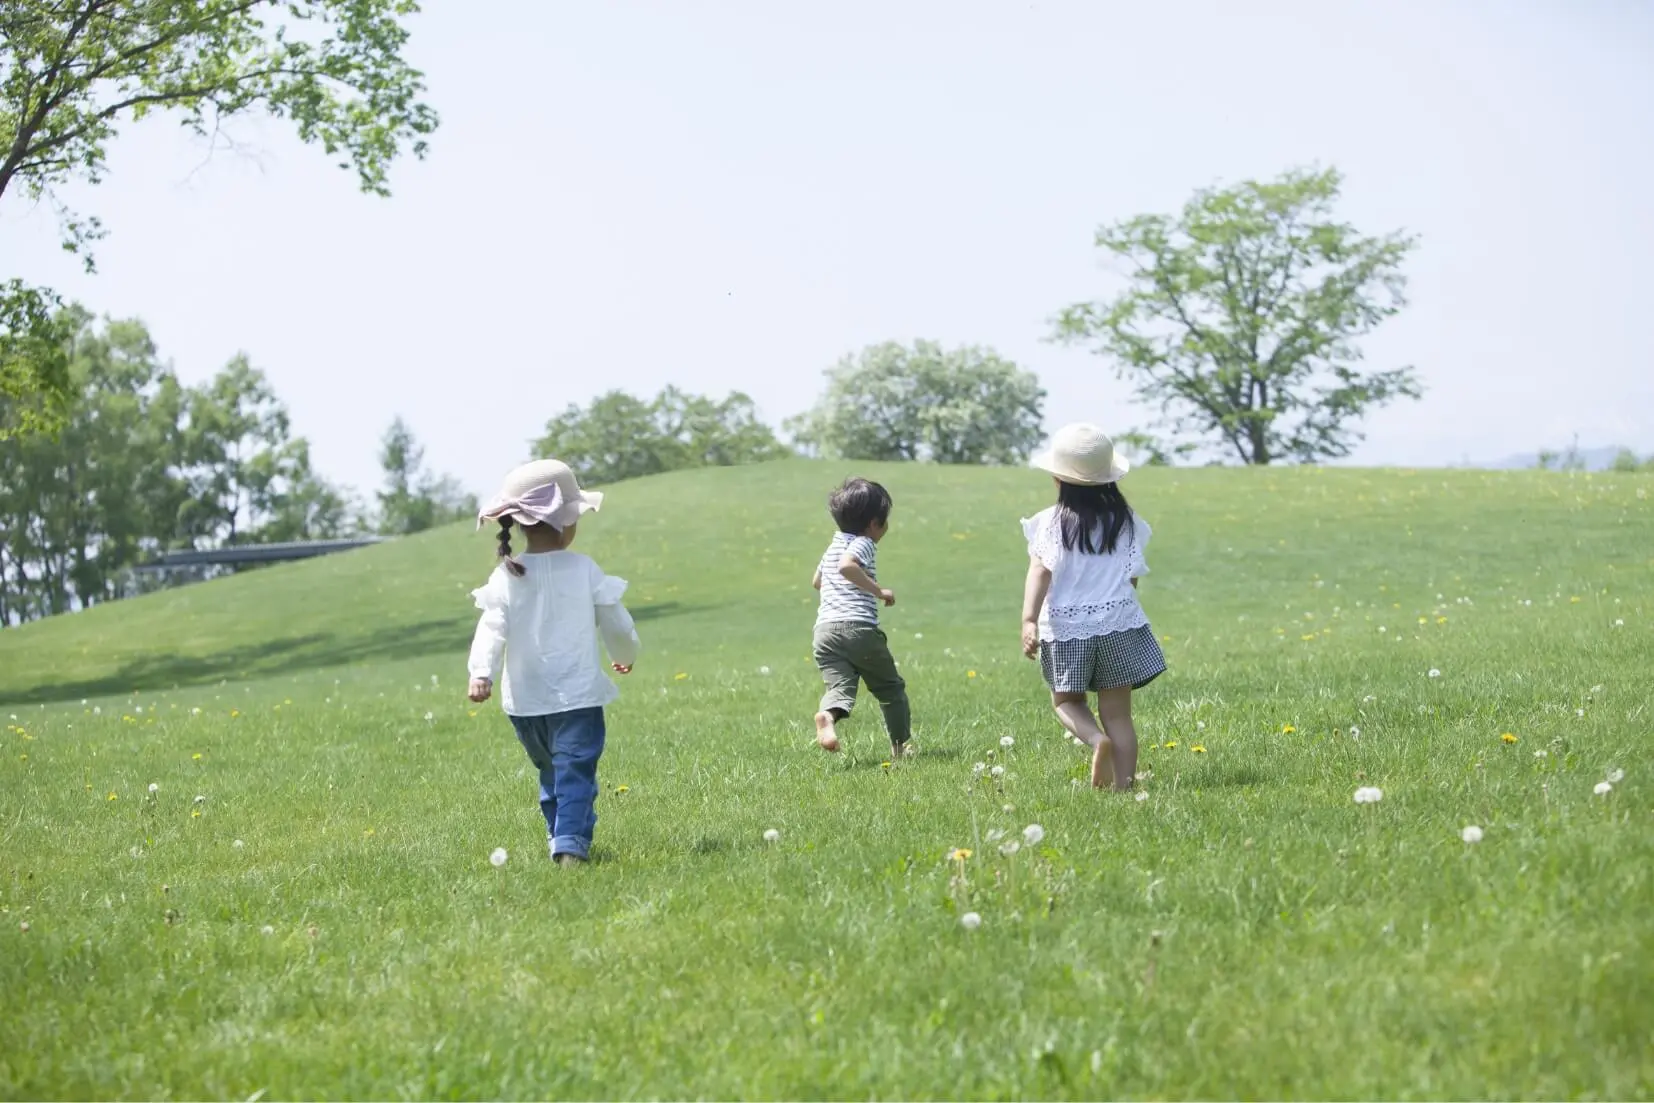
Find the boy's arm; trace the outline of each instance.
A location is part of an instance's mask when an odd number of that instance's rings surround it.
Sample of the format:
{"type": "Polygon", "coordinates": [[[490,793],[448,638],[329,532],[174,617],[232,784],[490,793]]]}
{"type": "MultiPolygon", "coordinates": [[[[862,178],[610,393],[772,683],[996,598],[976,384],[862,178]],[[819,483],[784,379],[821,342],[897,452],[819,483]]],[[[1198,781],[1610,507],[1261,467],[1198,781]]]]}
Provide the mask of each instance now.
{"type": "Polygon", "coordinates": [[[819,564],[814,571],[812,579],[812,588],[819,591],[823,582],[819,564]]]}
{"type": "Polygon", "coordinates": [[[855,587],[883,601],[886,606],[894,605],[895,599],[893,591],[887,588],[881,588],[873,578],[869,576],[860,561],[850,552],[846,552],[840,562],[839,573],[855,587]]]}
{"type": "Polygon", "coordinates": [[[1036,558],[1031,558],[1026,580],[1022,616],[1022,648],[1026,657],[1033,658],[1038,650],[1038,623],[1040,612],[1048,594],[1052,578],[1051,571],[1036,558]]]}

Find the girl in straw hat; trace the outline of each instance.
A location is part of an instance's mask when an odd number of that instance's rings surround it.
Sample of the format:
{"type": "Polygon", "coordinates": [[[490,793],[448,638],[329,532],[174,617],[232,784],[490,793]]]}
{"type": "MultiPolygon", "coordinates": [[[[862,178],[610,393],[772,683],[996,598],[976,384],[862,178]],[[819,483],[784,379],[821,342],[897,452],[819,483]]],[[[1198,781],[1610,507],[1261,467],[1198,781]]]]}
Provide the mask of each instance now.
{"type": "Polygon", "coordinates": [[[566,463],[542,459],[511,471],[498,495],[480,512],[478,523],[498,521],[499,565],[484,586],[471,594],[481,614],[469,658],[469,698],[477,703],[488,699],[503,656],[502,705],[540,777],[540,795],[553,861],[572,866],[587,860],[596,821],[597,767],[606,739],[604,708],[619,694],[597,657],[599,634],[616,673],[629,674],[640,646],[632,619],[620,601],[628,583],[605,574],[591,558],[570,551],[581,515],[599,509],[603,495],[581,490],[566,463]],[[513,524],[523,530],[527,552],[514,557],[510,543],[513,524]]]}
{"type": "Polygon", "coordinates": [[[1131,715],[1131,692],[1146,685],[1166,669],[1165,659],[1136,595],[1137,579],[1149,571],[1143,552],[1151,534],[1148,524],[1134,514],[1117,485],[1130,469],[1108,435],[1091,424],[1074,424],[1057,431],[1049,448],[1033,456],[1032,466],[1050,473],[1056,481],[1057,504],[1022,522],[1030,556],[1022,614],[1022,649],[1030,660],[1037,656],[1060,721],[1074,737],[1092,748],[1092,785],[1130,789],[1136,773],[1137,739],[1131,715]],[[1088,707],[1088,692],[1097,694],[1096,715],[1088,707]]]}

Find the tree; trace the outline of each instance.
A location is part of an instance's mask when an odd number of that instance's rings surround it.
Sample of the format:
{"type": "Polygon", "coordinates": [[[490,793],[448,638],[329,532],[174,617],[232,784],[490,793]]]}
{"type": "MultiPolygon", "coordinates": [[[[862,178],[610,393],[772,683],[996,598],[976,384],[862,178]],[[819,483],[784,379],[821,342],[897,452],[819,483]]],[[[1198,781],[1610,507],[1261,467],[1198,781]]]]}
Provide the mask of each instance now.
{"type": "Polygon", "coordinates": [[[478,507],[475,496],[467,493],[453,477],[446,475],[437,476],[427,471],[424,464],[424,450],[405,421],[397,416],[382,438],[380,461],[385,474],[384,489],[378,493],[379,510],[378,532],[388,535],[407,535],[475,515],[478,507]]]}
{"type": "Polygon", "coordinates": [[[1361,436],[1354,425],[1368,409],[1422,392],[1411,368],[1363,372],[1358,340],[1406,305],[1401,264],[1417,240],[1402,233],[1366,238],[1332,216],[1342,177],[1331,171],[1291,171],[1272,183],[1246,182],[1234,187],[1199,190],[1178,216],[1143,215],[1099,229],[1095,244],[1129,265],[1129,287],[1111,301],[1071,305],[1055,319],[1056,340],[1087,344],[1114,361],[1119,376],[1134,382],[1139,399],[1158,405],[1174,435],[1191,432],[1250,465],[1288,458],[1309,462],[1348,455],[1361,436]]]}
{"type": "MultiPolygon", "coordinates": [[[[388,195],[388,166],[405,147],[421,158],[438,118],[419,98],[425,89],[422,74],[401,59],[408,34],[401,21],[419,9],[413,0],[23,0],[6,0],[0,7],[0,200],[9,195],[49,204],[58,215],[64,248],[81,256],[89,272],[95,267],[90,245],[104,234],[98,218],[82,216],[62,203],[57,190],[75,180],[97,184],[105,173],[107,148],[122,124],[168,110],[197,135],[216,143],[224,121],[256,110],[291,121],[304,142],[319,145],[372,194],[388,195]]],[[[0,435],[56,429],[73,390],[61,362],[39,355],[53,345],[38,328],[62,306],[55,293],[13,280],[0,288],[0,435]]]]}
{"type": "Polygon", "coordinates": [[[804,451],[822,456],[847,459],[929,461],[952,464],[1006,464],[1024,461],[1041,439],[1044,394],[1035,376],[987,348],[967,347],[944,351],[937,343],[920,340],[909,348],[893,341],[868,347],[855,357],[847,356],[826,372],[827,388],[812,410],[789,420],[786,427],[804,451]]]}
{"type": "Polygon", "coordinates": [[[747,395],[734,391],[721,400],[690,394],[670,385],[648,402],[616,389],[596,397],[585,409],[573,404],[547,423],[545,434],[532,445],[537,455],[562,459],[578,472],[583,482],[598,485],[674,470],[713,466],[729,466],[768,461],[789,453],[759,417],[756,406],[747,395]]]}

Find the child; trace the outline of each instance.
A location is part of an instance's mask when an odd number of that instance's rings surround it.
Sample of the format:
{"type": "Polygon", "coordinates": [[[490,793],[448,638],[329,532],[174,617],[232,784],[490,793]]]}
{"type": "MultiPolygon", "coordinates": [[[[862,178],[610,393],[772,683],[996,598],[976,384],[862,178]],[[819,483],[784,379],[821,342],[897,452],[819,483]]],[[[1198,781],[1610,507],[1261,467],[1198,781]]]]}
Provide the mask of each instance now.
{"type": "Polygon", "coordinates": [[[620,601],[628,583],[606,575],[590,558],[570,551],[581,515],[601,507],[602,494],[582,491],[567,464],[543,459],[520,467],[508,475],[499,494],[479,515],[478,528],[487,520],[499,521],[499,564],[484,587],[471,594],[482,613],[469,656],[469,699],[477,703],[488,699],[504,652],[502,704],[540,777],[540,802],[547,826],[552,860],[566,867],[586,862],[595,824],[596,773],[606,736],[604,709],[619,693],[603,672],[597,649],[599,629],[616,673],[629,674],[640,646],[632,619],[620,601]],[[512,555],[509,533],[514,522],[524,531],[528,550],[519,558],[512,555]]]}
{"type": "Polygon", "coordinates": [[[1136,596],[1137,579],[1148,572],[1143,550],[1152,533],[1147,523],[1135,516],[1116,484],[1130,469],[1106,434],[1090,424],[1064,426],[1054,437],[1051,448],[1033,457],[1032,466],[1052,474],[1057,484],[1057,504],[1022,522],[1030,556],[1022,614],[1022,649],[1027,658],[1037,657],[1063,727],[1093,749],[1091,779],[1094,787],[1132,788],[1136,773],[1137,739],[1131,715],[1131,693],[1163,673],[1167,664],[1136,596]],[[1098,694],[1095,718],[1087,705],[1087,691],[1098,694]]]}
{"type": "Polygon", "coordinates": [[[832,753],[840,749],[835,724],[849,716],[855,704],[859,679],[864,681],[882,709],[894,760],[910,755],[910,712],[904,681],[897,671],[884,632],[878,627],[878,604],[895,605],[895,593],[877,584],[875,563],[876,545],[887,532],[892,499],[884,487],[864,479],[851,477],[829,497],[829,509],[838,529],[815,572],[811,585],[821,593],[812,652],[827,688],[814,719],[818,745],[832,753]]]}

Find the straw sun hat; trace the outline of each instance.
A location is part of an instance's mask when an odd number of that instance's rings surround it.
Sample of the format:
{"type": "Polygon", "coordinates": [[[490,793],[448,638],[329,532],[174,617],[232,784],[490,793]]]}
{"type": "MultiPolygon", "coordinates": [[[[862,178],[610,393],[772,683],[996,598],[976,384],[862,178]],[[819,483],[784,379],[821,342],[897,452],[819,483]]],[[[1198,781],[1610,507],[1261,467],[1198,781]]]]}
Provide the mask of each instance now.
{"type": "Polygon", "coordinates": [[[1112,438],[1099,428],[1088,423],[1075,423],[1063,427],[1054,434],[1048,447],[1036,453],[1029,462],[1032,467],[1048,472],[1063,482],[1088,486],[1104,485],[1116,482],[1130,471],[1129,461],[1116,451],[1112,438]]]}
{"type": "Polygon", "coordinates": [[[568,465],[558,460],[546,459],[523,464],[507,475],[497,495],[478,514],[478,528],[486,522],[507,518],[524,525],[547,524],[560,532],[576,522],[584,513],[599,510],[604,497],[602,493],[582,490],[568,465]]]}

